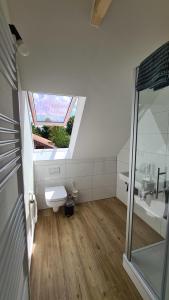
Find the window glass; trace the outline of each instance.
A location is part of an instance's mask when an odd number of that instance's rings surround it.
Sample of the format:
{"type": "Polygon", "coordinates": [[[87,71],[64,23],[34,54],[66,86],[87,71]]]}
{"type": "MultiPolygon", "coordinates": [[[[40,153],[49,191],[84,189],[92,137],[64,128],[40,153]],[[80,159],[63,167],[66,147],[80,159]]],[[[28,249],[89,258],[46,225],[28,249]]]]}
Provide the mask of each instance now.
{"type": "Polygon", "coordinates": [[[34,105],[35,109],[36,119],[37,122],[58,123],[64,123],[70,107],[72,101],[72,97],[71,96],[67,96],[53,95],[37,93],[33,93],[34,105]]]}

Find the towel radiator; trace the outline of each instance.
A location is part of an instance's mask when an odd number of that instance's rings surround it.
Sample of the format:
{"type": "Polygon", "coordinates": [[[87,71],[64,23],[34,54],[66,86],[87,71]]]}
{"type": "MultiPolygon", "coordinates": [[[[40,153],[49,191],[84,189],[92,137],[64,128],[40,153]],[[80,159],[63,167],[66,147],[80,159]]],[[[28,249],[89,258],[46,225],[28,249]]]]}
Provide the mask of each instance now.
{"type": "Polygon", "coordinates": [[[0,300],[26,300],[30,299],[29,290],[29,280],[28,263],[27,244],[26,223],[24,197],[22,166],[21,137],[20,132],[19,107],[18,99],[17,77],[15,57],[16,51],[15,43],[9,29],[9,27],[3,15],[1,7],[0,8],[0,275],[0,300]]]}

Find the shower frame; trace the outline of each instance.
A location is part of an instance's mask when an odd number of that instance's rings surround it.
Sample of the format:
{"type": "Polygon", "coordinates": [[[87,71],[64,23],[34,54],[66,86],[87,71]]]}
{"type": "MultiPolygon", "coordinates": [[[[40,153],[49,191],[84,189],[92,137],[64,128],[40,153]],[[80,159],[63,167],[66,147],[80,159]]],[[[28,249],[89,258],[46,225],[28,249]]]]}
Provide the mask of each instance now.
{"type": "Polygon", "coordinates": [[[169,204],[168,207],[168,212],[166,232],[165,241],[165,255],[163,263],[163,271],[160,298],[149,284],[144,275],[136,268],[132,262],[131,258],[132,250],[132,236],[133,222],[134,200],[135,173],[136,165],[137,138],[138,126],[139,99],[139,93],[136,89],[136,84],[138,75],[139,67],[136,67],[133,78],[134,77],[133,81],[135,82],[134,89],[133,101],[132,106],[131,129],[130,142],[130,148],[129,171],[129,176],[128,199],[127,219],[126,230],[126,243],[125,252],[123,256],[123,265],[128,274],[134,283],[144,299],[149,299],[168,300],[166,297],[167,277],[167,273],[169,277],[169,204]]]}

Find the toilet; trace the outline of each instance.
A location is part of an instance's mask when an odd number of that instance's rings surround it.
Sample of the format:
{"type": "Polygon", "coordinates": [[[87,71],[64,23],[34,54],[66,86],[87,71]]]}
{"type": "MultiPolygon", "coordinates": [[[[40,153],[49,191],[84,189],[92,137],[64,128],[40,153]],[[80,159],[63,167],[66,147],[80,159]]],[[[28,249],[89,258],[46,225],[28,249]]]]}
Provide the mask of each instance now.
{"type": "Polygon", "coordinates": [[[66,190],[64,186],[54,186],[56,187],[51,187],[45,188],[45,198],[47,206],[53,208],[53,211],[56,212],[59,210],[59,207],[64,205],[67,199],[67,194],[66,190]]]}

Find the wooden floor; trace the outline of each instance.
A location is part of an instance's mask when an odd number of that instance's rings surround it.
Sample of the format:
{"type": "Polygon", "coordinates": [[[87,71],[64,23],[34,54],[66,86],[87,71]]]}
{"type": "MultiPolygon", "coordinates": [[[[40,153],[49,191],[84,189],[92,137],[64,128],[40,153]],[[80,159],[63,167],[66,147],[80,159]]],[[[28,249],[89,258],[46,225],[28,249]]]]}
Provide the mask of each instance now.
{"type": "MultiPolygon", "coordinates": [[[[118,200],[114,198],[81,204],[77,206],[75,215],[70,218],[64,217],[62,210],[55,214],[48,210],[40,212],[35,233],[35,244],[32,261],[31,272],[31,288],[32,300],[74,300],[78,299],[91,300],[116,299],[123,300],[142,299],[131,281],[122,266],[122,255],[124,251],[125,241],[125,231],[126,207],[118,200]]],[[[142,245],[149,243],[150,236],[152,237],[151,231],[143,235],[144,229],[141,224],[141,228],[136,235],[136,239],[141,240],[142,245]]],[[[154,233],[153,239],[157,238],[154,233]]],[[[138,219],[138,223],[142,221],[138,219]]]]}

